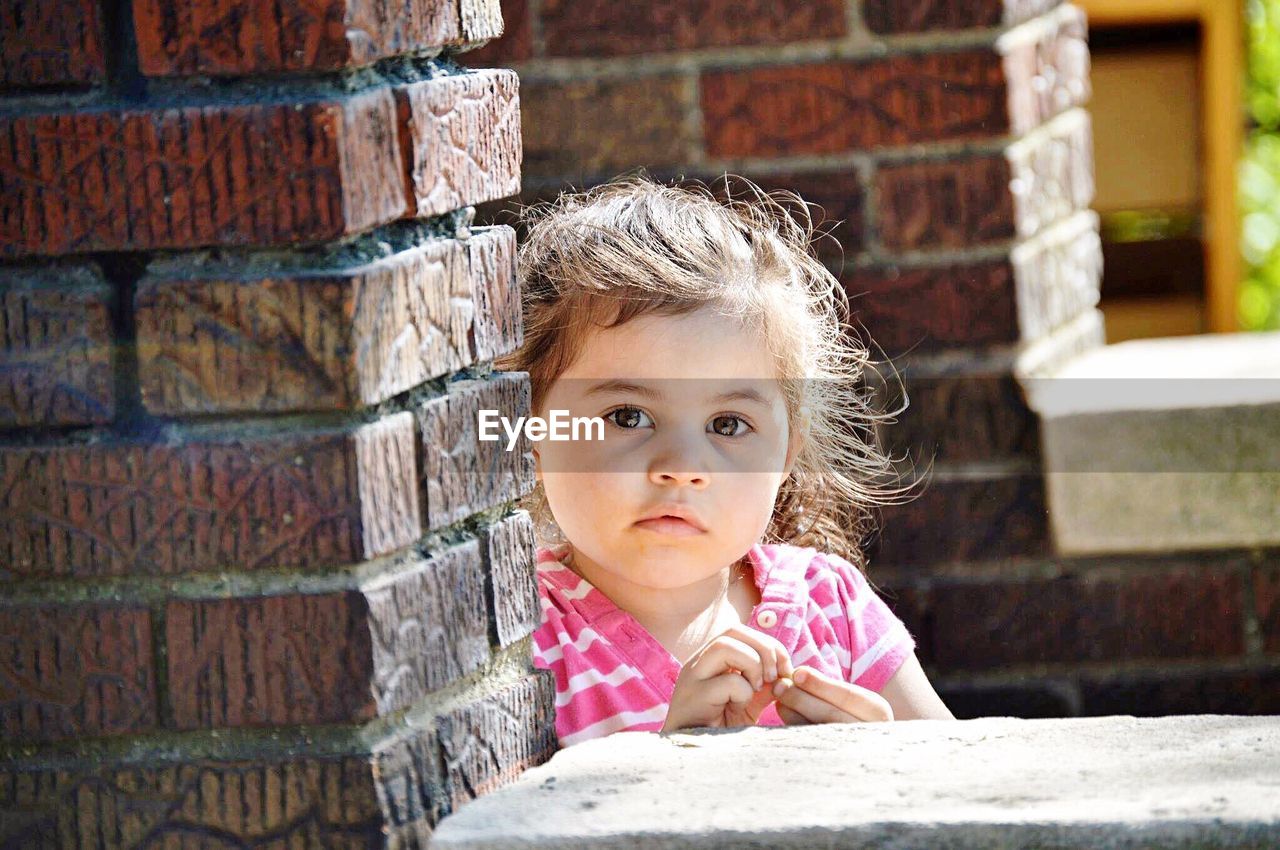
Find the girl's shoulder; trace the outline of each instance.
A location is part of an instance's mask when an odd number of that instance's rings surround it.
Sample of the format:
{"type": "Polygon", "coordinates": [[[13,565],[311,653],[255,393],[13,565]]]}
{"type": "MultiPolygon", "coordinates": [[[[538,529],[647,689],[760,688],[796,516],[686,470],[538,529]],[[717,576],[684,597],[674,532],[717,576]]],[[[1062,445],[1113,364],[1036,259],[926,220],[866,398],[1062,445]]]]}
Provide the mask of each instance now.
{"type": "Polygon", "coordinates": [[[866,586],[867,582],[860,569],[843,556],[811,547],[801,547],[789,544],[769,544],[757,546],[758,558],[769,574],[777,578],[803,579],[811,588],[815,585],[834,581],[858,589],[866,586]]]}

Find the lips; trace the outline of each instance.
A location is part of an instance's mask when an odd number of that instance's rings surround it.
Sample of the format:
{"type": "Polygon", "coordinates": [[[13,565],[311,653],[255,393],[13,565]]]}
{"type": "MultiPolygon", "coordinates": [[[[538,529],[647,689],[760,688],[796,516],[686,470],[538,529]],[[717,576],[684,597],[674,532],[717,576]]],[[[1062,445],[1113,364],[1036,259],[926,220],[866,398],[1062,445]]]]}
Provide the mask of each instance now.
{"type": "Polygon", "coordinates": [[[651,532],[673,536],[691,536],[706,533],[706,527],[696,513],[686,506],[674,504],[656,506],[635,523],[635,527],[651,532]]]}

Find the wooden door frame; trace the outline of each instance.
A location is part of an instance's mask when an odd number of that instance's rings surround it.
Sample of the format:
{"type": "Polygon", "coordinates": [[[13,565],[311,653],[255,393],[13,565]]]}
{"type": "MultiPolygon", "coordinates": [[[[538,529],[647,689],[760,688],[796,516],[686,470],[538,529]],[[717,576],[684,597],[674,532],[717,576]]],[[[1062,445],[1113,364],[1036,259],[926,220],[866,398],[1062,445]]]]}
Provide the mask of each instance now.
{"type": "Polygon", "coordinates": [[[1243,149],[1245,121],[1243,83],[1245,68],[1242,1],[1238,0],[1076,0],[1076,4],[1085,10],[1092,25],[1133,25],[1195,22],[1201,26],[1201,114],[1204,155],[1202,170],[1204,184],[1206,315],[1209,332],[1221,333],[1238,331],[1238,299],[1243,270],[1239,244],[1240,226],[1236,197],[1238,165],[1243,149]]]}

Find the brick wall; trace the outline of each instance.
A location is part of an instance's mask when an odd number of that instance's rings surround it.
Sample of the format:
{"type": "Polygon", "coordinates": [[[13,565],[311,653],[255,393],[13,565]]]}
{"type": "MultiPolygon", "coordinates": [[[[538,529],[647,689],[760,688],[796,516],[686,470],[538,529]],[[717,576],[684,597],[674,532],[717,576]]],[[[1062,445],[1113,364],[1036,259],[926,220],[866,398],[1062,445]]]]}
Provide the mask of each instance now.
{"type": "Polygon", "coordinates": [[[491,361],[520,343],[513,229],[472,226],[472,206],[519,191],[521,146],[518,80],[513,71],[461,69],[453,55],[500,33],[498,0],[351,2],[16,0],[0,10],[0,730],[0,846],[222,846],[420,846],[443,813],[546,759],[555,746],[551,682],[531,668],[529,635],[537,616],[531,520],[509,505],[533,483],[530,455],[482,448],[475,438],[475,408],[528,409],[527,376],[491,372],[491,361]]]}
{"type": "MultiPolygon", "coordinates": [[[[1280,712],[1275,552],[1224,552],[1172,557],[1073,559],[1056,556],[1050,544],[1037,423],[1015,379],[1029,361],[1055,362],[1103,342],[1098,302],[1101,257],[1093,199],[1086,20],[1076,7],[1053,0],[821,0],[797,4],[676,0],[634,4],[590,0],[509,0],[503,5],[508,35],[462,60],[508,65],[520,73],[525,134],[524,202],[592,184],[641,166],[663,178],[744,174],[767,188],[790,188],[823,207],[831,235],[818,249],[852,295],[859,330],[888,356],[886,405],[901,405],[898,370],[911,404],[884,436],[910,477],[929,475],[923,495],[908,505],[883,509],[883,529],[871,547],[873,575],[919,639],[921,657],[957,714],[1078,715],[1083,713],[1280,712]]],[[[481,207],[490,220],[510,221],[513,203],[481,207]]]]}

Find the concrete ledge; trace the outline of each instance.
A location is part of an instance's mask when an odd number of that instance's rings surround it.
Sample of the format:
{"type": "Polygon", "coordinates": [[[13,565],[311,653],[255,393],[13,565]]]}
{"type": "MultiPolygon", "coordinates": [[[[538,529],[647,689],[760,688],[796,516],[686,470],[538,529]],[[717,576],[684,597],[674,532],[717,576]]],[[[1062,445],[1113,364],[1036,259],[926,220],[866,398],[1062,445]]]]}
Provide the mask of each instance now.
{"type": "Polygon", "coordinates": [[[1280,845],[1280,718],[1207,715],[1141,719],[1126,716],[1053,720],[999,718],[706,731],[662,737],[654,733],[624,733],[570,747],[508,787],[468,804],[440,824],[431,844],[437,850],[495,850],[511,848],[918,848],[1260,848],[1280,845]]]}
{"type": "Polygon", "coordinates": [[[1090,350],[1057,367],[1052,374],[1021,378],[1029,407],[1039,415],[1049,515],[1054,544],[1061,554],[1080,555],[1280,545],[1280,333],[1253,333],[1131,341],[1090,350]]]}

